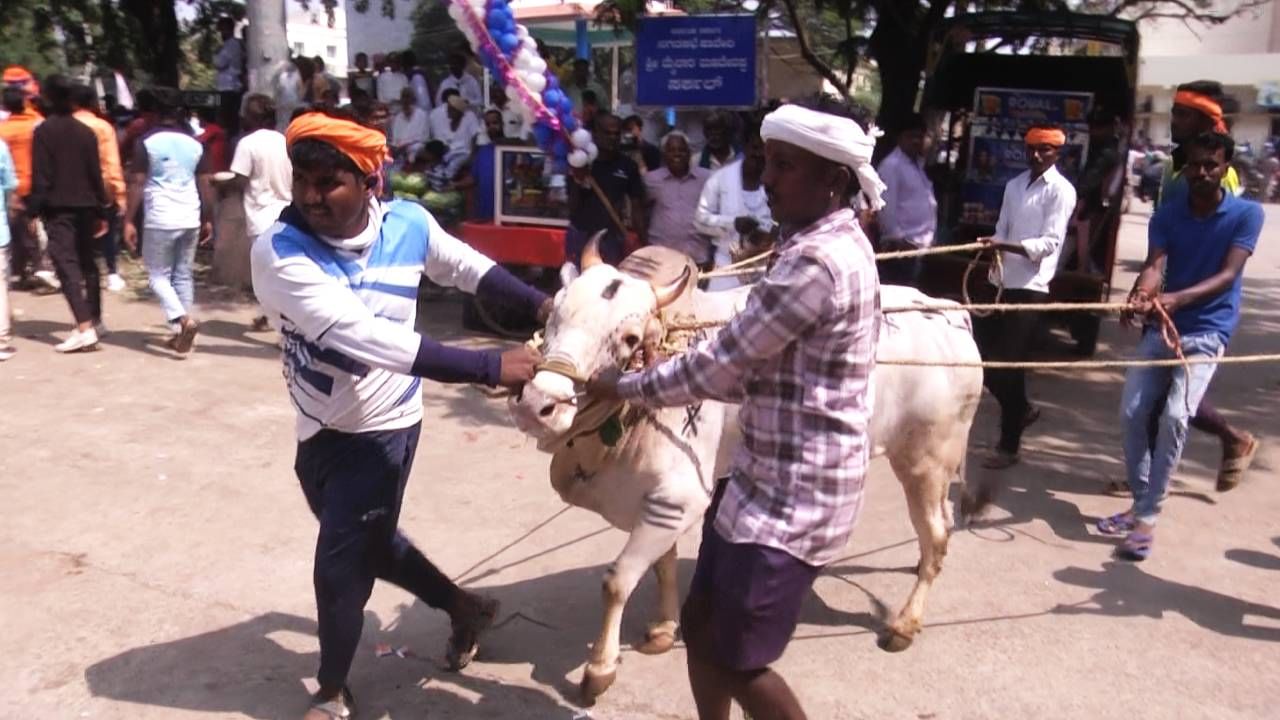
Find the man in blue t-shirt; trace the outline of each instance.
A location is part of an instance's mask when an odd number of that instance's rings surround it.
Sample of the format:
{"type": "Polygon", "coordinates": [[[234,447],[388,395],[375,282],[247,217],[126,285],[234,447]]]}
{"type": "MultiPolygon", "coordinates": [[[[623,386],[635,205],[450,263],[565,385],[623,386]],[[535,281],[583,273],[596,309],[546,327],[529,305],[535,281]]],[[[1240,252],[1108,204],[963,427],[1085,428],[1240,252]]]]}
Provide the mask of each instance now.
{"type": "MultiPolygon", "coordinates": [[[[1239,319],[1243,268],[1255,249],[1264,219],[1261,207],[1223,190],[1220,183],[1233,154],[1234,142],[1228,135],[1210,132],[1190,140],[1183,173],[1188,185],[1186,194],[1161,206],[1149,223],[1149,254],[1129,299],[1136,311],[1154,321],[1146,326],[1137,353],[1139,359],[1169,359],[1176,353],[1165,345],[1154,309],[1157,302],[1170,314],[1179,335],[1183,354],[1190,359],[1220,357],[1239,319]]],[[[1171,476],[1180,461],[1192,409],[1198,406],[1215,370],[1216,362],[1179,367],[1137,367],[1128,372],[1121,402],[1125,462],[1134,504],[1129,510],[1099,521],[1098,528],[1105,533],[1126,536],[1117,553],[1125,559],[1143,560],[1151,553],[1157,516],[1171,476]],[[1150,442],[1153,423],[1156,429],[1155,442],[1150,442]]]]}

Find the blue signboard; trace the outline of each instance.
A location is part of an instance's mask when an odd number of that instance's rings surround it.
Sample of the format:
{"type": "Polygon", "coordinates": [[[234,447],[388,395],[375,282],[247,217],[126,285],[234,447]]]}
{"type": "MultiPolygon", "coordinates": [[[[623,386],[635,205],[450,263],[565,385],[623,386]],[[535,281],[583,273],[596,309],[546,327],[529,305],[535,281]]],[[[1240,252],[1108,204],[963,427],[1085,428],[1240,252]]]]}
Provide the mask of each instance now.
{"type": "Polygon", "coordinates": [[[961,191],[961,223],[995,226],[1001,207],[1006,182],[1027,169],[1024,136],[1030,125],[1047,123],[1060,126],[1067,135],[1067,143],[1060,153],[1058,169],[1074,183],[1088,149],[1088,128],[1086,120],[1093,98],[1091,93],[979,87],[975,91],[967,167],[961,191]]]}
{"type": "Polygon", "coordinates": [[[754,107],[757,99],[756,64],[756,18],[752,15],[718,15],[710,16],[656,17],[641,19],[636,37],[637,104],[641,106],[672,107],[754,107]]]}

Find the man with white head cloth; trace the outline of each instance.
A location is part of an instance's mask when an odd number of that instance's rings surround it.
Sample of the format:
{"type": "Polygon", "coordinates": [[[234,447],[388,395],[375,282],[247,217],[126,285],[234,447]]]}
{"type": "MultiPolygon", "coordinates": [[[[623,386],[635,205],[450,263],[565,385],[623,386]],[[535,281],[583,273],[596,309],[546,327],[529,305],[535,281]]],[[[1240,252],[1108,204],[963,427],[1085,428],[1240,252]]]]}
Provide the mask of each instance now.
{"type": "Polygon", "coordinates": [[[600,373],[587,387],[591,392],[653,406],[686,406],[705,399],[741,404],[740,421],[744,439],[727,477],[719,482],[705,520],[701,550],[682,616],[692,689],[701,719],[727,720],[734,699],[754,718],[805,718],[795,694],[770,665],[782,655],[797,625],[801,604],[823,566],[833,561],[844,547],[862,504],[862,488],[869,456],[870,377],[873,370],[879,323],[879,288],[872,250],[849,204],[860,188],[870,206],[878,209],[883,186],[869,163],[874,140],[854,120],[787,104],[764,118],[761,134],[766,143],[766,167],[763,176],[773,218],[782,226],[775,264],[751,292],[744,309],[719,335],[682,355],[637,374],[600,373]]]}

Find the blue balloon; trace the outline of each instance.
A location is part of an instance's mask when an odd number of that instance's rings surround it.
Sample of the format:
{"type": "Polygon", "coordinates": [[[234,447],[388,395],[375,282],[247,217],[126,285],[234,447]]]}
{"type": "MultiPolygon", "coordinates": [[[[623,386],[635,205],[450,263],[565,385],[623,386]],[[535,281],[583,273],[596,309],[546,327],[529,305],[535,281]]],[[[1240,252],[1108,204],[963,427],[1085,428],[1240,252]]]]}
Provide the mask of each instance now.
{"type": "Polygon", "coordinates": [[[560,159],[564,159],[569,154],[569,146],[565,139],[561,136],[556,138],[554,142],[552,151],[555,156],[560,159]]]}
{"type": "Polygon", "coordinates": [[[520,40],[514,33],[505,33],[498,37],[498,42],[504,53],[510,54],[520,46],[520,40]]]}
{"type": "Polygon", "coordinates": [[[541,120],[532,127],[532,132],[539,146],[544,148],[552,141],[555,132],[541,120]]]}
{"type": "Polygon", "coordinates": [[[562,94],[562,98],[559,104],[560,111],[563,116],[571,116],[573,112],[573,102],[569,97],[562,94]]]}
{"type": "Polygon", "coordinates": [[[559,90],[560,84],[557,78],[554,73],[548,73],[547,78],[547,88],[551,90],[559,90]]]}
{"type": "Polygon", "coordinates": [[[579,127],[578,119],[571,115],[563,119],[562,124],[566,131],[571,133],[579,127]]]}
{"type": "Polygon", "coordinates": [[[543,94],[543,100],[545,105],[554,112],[560,107],[560,101],[565,97],[560,90],[549,87],[551,81],[549,78],[548,83],[549,89],[546,89],[543,94]]]}

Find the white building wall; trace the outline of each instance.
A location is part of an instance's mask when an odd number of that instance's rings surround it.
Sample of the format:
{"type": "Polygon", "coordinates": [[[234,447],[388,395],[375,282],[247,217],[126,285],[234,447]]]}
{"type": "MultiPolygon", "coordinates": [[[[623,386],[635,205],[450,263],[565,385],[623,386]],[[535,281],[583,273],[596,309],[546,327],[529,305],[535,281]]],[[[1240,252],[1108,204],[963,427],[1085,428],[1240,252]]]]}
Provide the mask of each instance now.
{"type": "MultiPolygon", "coordinates": [[[[1280,52],[1277,34],[1277,25],[1280,21],[1280,2],[1273,0],[1271,3],[1243,12],[1220,25],[1189,24],[1175,19],[1144,20],[1141,26],[1142,36],[1142,55],[1147,56],[1177,56],[1280,52]]],[[[1218,0],[1212,4],[1219,10],[1239,5],[1240,0],[1218,0]]]]}
{"type": "MultiPolygon", "coordinates": [[[[375,0],[365,13],[355,12],[353,0],[343,0],[341,7],[345,10],[347,22],[347,46],[351,57],[358,52],[365,52],[371,59],[375,55],[409,49],[413,31],[412,16],[418,0],[395,0],[395,18],[388,18],[381,13],[381,0],[375,0]]],[[[439,0],[424,0],[431,3],[439,0]]]]}
{"type": "Polygon", "coordinates": [[[342,5],[335,7],[332,25],[321,2],[311,2],[305,11],[299,3],[286,1],[286,33],[289,46],[294,56],[319,57],[324,61],[327,73],[335,77],[345,77],[350,63],[348,51],[348,31],[345,9],[342,5]]]}
{"type": "MultiPolygon", "coordinates": [[[[1273,0],[1264,6],[1245,11],[1221,25],[1213,26],[1170,20],[1143,21],[1140,26],[1142,44],[1137,99],[1140,107],[1135,127],[1157,145],[1170,144],[1168,120],[1176,85],[1193,80],[1216,80],[1223,83],[1225,92],[1237,101],[1240,110],[1228,116],[1233,136],[1241,143],[1247,142],[1258,148],[1270,136],[1280,133],[1280,115],[1259,106],[1257,102],[1259,87],[1280,81],[1280,0],[1273,0]]],[[[1239,0],[1214,0],[1218,9],[1237,5],[1239,0]]]]}

